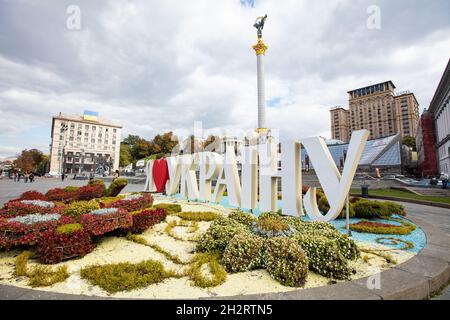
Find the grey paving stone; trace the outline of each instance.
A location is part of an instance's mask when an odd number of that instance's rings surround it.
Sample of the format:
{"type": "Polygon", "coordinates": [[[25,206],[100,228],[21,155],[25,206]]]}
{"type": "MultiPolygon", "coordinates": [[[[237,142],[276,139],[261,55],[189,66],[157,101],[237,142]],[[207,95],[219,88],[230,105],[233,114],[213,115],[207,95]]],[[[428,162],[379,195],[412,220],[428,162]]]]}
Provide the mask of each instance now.
{"type": "MultiPolygon", "coordinates": [[[[423,276],[407,272],[396,268],[392,268],[379,274],[380,276],[380,289],[376,289],[370,290],[375,294],[380,296],[385,300],[415,300],[427,298],[430,294],[429,285],[429,279],[423,276]]],[[[367,289],[367,278],[363,278],[352,282],[361,286],[367,289]]]]}
{"type": "Polygon", "coordinates": [[[22,295],[26,294],[29,290],[17,287],[12,286],[0,285],[0,300],[14,300],[19,299],[22,295]]]}
{"type": "Polygon", "coordinates": [[[415,257],[404,263],[395,267],[395,268],[414,274],[422,276],[427,278],[429,282],[430,293],[432,294],[440,289],[441,289],[442,285],[447,283],[450,278],[450,267],[449,263],[443,260],[422,254],[420,254],[415,257]]]}

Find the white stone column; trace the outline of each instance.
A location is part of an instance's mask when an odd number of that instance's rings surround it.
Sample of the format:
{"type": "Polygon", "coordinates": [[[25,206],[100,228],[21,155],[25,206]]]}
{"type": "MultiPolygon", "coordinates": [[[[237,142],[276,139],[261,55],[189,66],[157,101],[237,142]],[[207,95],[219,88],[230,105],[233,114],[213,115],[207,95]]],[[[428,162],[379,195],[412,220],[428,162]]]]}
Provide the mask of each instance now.
{"type": "Polygon", "coordinates": [[[259,54],[257,57],[257,83],[258,105],[258,128],[260,129],[267,128],[266,123],[266,115],[265,111],[266,107],[265,92],[265,84],[264,69],[263,54],[259,54]]]}
{"type": "Polygon", "coordinates": [[[263,42],[262,38],[258,38],[258,43],[252,47],[255,50],[257,58],[257,86],[258,108],[258,127],[257,129],[258,133],[267,133],[266,119],[265,108],[266,110],[265,91],[265,82],[264,67],[263,58],[268,47],[263,42]]]}

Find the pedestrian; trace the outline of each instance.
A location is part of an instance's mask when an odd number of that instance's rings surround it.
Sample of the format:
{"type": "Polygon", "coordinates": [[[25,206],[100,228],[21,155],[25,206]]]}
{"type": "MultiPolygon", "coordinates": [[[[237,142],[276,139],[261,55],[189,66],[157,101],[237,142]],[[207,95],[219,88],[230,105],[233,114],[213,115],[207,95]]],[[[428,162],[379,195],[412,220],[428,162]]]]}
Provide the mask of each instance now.
{"type": "Polygon", "coordinates": [[[120,173],[119,170],[116,170],[113,175],[113,180],[111,181],[113,181],[120,177],[120,173]]]}
{"type": "Polygon", "coordinates": [[[18,173],[17,182],[20,182],[21,176],[22,174],[20,172],[18,173]]]}
{"type": "Polygon", "coordinates": [[[17,172],[13,172],[13,176],[14,182],[17,182],[17,172]]]}
{"type": "Polygon", "coordinates": [[[65,174],[63,173],[62,172],[61,177],[61,178],[63,182],[65,178],[65,174]]]}
{"type": "Polygon", "coordinates": [[[30,173],[29,177],[30,183],[33,183],[34,179],[34,174],[32,173],[30,173]]]}
{"type": "Polygon", "coordinates": [[[25,172],[24,177],[24,183],[27,183],[28,182],[29,176],[28,172],[25,172]]]}
{"type": "Polygon", "coordinates": [[[446,189],[448,184],[449,176],[447,173],[443,172],[442,171],[440,178],[440,179],[442,182],[442,188],[445,189],[446,189]]]}

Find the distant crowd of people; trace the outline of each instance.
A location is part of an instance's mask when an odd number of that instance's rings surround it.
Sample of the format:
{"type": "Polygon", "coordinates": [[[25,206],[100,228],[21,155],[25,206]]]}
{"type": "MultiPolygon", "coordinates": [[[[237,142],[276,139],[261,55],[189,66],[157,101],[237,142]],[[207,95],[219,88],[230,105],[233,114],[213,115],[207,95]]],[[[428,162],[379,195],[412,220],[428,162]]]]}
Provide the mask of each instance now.
{"type": "Polygon", "coordinates": [[[14,172],[13,174],[13,178],[14,182],[19,182],[22,180],[26,183],[31,182],[29,183],[33,183],[35,179],[35,175],[31,172],[23,172],[25,173],[18,172],[14,172]]]}

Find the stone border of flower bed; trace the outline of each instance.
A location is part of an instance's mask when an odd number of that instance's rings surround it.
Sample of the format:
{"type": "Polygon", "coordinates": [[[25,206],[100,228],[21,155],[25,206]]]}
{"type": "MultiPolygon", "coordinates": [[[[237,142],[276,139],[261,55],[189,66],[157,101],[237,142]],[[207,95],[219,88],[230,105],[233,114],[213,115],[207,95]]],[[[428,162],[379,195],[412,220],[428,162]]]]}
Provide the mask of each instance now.
{"type": "MultiPolygon", "coordinates": [[[[223,297],[205,298],[200,299],[229,300],[241,300],[245,299],[266,300],[354,300],[425,299],[431,296],[443,286],[447,284],[450,278],[450,237],[437,226],[416,218],[410,218],[414,223],[421,227],[427,236],[427,245],[421,252],[406,262],[381,273],[381,289],[375,289],[371,290],[367,288],[367,278],[344,282],[329,286],[278,293],[256,294],[223,297]]],[[[23,300],[35,299],[52,300],[72,300],[81,299],[85,300],[112,299],[105,297],[66,294],[28,289],[7,285],[0,285],[0,299],[23,300]]]]}

